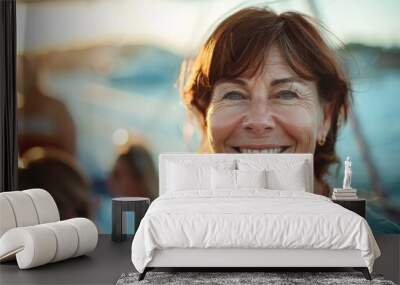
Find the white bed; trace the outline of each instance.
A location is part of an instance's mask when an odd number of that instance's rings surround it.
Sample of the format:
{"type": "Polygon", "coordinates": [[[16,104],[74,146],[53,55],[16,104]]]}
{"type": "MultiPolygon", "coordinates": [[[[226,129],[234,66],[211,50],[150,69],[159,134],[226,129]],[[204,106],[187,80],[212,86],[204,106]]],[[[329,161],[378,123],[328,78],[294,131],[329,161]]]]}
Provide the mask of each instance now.
{"type": "Polygon", "coordinates": [[[367,223],[362,217],[332,202],[328,198],[313,194],[313,157],[309,154],[176,154],[161,154],[159,158],[160,196],[153,202],[138,228],[132,244],[132,261],[137,270],[143,274],[139,277],[143,279],[147,270],[157,267],[280,267],[354,267],[362,270],[366,278],[370,278],[374,260],[381,254],[367,223]],[[253,187],[254,179],[239,181],[240,175],[248,176],[252,173],[262,173],[259,169],[269,169],[266,178],[269,185],[253,187]],[[235,173],[235,188],[224,187],[216,188],[218,182],[217,176],[226,173],[235,173]],[[186,169],[196,169],[201,169],[192,178],[186,169]],[[209,175],[208,170],[209,166],[213,168],[216,174],[209,175]],[[248,187],[237,188],[240,183],[248,187]],[[182,168],[170,170],[178,165],[182,168]],[[277,190],[280,187],[291,188],[277,190]]]}

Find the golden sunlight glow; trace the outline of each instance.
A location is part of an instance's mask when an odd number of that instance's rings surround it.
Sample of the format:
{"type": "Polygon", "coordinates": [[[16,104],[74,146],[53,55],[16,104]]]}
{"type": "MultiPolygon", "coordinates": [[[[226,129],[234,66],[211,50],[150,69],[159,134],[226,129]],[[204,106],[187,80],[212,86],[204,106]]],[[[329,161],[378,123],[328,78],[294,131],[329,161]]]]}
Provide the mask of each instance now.
{"type": "Polygon", "coordinates": [[[22,164],[26,166],[30,161],[35,161],[43,158],[44,157],[45,157],[46,152],[44,148],[40,147],[34,147],[28,150],[23,156],[22,161],[23,159],[22,164]]]}
{"type": "MultiPolygon", "coordinates": [[[[232,12],[246,6],[260,5],[264,2],[253,0],[205,0],[201,1],[159,0],[147,1],[143,0],[85,1],[40,1],[32,3],[17,0],[17,38],[18,51],[26,51],[61,48],[104,42],[111,42],[121,45],[129,43],[144,43],[157,45],[178,53],[187,54],[193,53],[206,38],[215,25],[232,12]],[[60,19],[66,24],[61,29],[59,23],[60,19]]],[[[397,14],[399,3],[388,1],[358,0],[350,1],[339,0],[335,1],[316,1],[321,19],[333,33],[345,42],[358,41],[369,43],[392,45],[400,43],[400,35],[397,31],[397,14]],[[374,25],[367,25],[370,18],[375,19],[374,25]],[[357,13],[361,5],[364,13],[357,13]]],[[[307,1],[283,0],[281,1],[267,1],[269,7],[279,12],[290,10],[300,11],[312,15],[310,8],[307,1]]]]}

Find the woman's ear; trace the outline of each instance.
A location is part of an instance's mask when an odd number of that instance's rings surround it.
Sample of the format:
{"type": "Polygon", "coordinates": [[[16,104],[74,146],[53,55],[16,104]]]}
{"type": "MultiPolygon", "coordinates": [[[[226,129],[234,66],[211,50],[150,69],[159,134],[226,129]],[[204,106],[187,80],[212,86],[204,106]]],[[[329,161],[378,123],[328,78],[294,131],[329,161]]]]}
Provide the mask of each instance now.
{"type": "Polygon", "coordinates": [[[331,103],[324,103],[322,106],[322,111],[320,124],[318,130],[317,138],[318,142],[323,142],[322,145],[323,145],[329,132],[332,120],[333,106],[331,103]]]}

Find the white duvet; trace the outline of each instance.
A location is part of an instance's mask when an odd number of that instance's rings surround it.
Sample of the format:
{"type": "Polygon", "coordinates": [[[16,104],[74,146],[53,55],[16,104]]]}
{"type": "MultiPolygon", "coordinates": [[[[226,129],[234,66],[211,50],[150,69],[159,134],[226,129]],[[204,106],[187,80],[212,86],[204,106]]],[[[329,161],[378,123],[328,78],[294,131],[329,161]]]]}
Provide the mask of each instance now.
{"type": "Polygon", "coordinates": [[[211,193],[195,191],[186,191],[166,193],[155,200],[150,207],[140,224],[132,244],[132,261],[136,269],[141,273],[151,260],[155,249],[176,248],[278,248],[327,249],[359,249],[367,267],[371,273],[374,261],[380,255],[380,251],[365,219],[354,213],[334,203],[325,197],[305,192],[252,189],[238,191],[211,193]]]}

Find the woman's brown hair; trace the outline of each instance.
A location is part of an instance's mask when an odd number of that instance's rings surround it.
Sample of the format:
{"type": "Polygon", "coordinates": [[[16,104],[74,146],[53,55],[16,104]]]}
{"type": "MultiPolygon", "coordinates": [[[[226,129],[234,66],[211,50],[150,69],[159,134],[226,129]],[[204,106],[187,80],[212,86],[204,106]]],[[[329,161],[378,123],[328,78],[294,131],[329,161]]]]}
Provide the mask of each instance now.
{"type": "Polygon", "coordinates": [[[181,95],[190,115],[194,114],[199,124],[203,134],[201,150],[205,151],[207,143],[207,127],[206,114],[210,101],[213,88],[219,79],[231,79],[239,77],[252,77],[260,71],[271,47],[276,46],[291,69],[305,80],[310,80],[316,82],[320,102],[329,104],[332,112],[331,123],[325,142],[322,146],[317,144],[314,156],[314,172],[317,184],[319,184],[321,189],[318,194],[329,195],[329,185],[323,180],[331,164],[338,162],[335,147],[340,121],[346,121],[351,97],[350,84],[338,63],[334,53],[328,46],[319,31],[320,26],[311,18],[297,12],[286,12],[279,15],[269,9],[261,8],[245,8],[235,13],[223,21],[210,36],[202,47],[194,63],[189,77],[181,95]]]}

